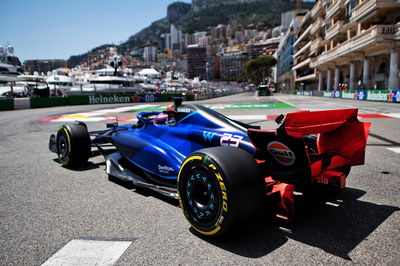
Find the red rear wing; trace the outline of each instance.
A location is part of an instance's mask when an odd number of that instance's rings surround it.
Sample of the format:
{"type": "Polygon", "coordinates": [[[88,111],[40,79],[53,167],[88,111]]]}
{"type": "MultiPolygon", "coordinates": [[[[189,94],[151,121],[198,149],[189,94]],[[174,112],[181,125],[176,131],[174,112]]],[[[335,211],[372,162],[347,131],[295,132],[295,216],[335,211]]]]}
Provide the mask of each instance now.
{"type": "Polygon", "coordinates": [[[354,108],[352,109],[331,110],[321,111],[303,111],[286,114],[283,124],[287,134],[293,137],[300,137],[311,134],[320,134],[318,140],[318,148],[320,153],[342,156],[347,161],[345,165],[359,165],[364,163],[365,151],[366,144],[370,127],[370,123],[364,122],[360,122],[357,117],[358,109],[354,108]]]}

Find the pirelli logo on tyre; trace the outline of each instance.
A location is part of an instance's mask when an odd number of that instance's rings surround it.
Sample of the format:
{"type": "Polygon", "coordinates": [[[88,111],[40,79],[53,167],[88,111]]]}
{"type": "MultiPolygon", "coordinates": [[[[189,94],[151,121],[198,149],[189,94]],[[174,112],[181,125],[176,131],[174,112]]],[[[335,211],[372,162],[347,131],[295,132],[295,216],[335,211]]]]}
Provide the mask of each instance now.
{"type": "Polygon", "coordinates": [[[287,146],[280,142],[275,141],[272,141],[267,145],[267,149],[270,154],[281,164],[285,166],[288,166],[293,165],[296,160],[296,158],[294,152],[287,147],[287,146]]]}

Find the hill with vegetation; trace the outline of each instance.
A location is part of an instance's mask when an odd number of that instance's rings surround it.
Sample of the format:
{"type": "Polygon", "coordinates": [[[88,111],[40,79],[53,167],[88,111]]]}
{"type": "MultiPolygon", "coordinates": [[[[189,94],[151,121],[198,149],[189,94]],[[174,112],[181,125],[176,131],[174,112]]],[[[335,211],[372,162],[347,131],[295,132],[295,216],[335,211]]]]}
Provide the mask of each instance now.
{"type": "MultiPolygon", "coordinates": [[[[216,26],[220,24],[239,23],[245,28],[257,28],[261,30],[274,27],[280,25],[281,17],[281,13],[297,8],[294,0],[192,0],[192,5],[181,2],[172,3],[168,8],[166,17],[156,21],[146,28],[130,37],[126,42],[121,44],[120,50],[124,53],[142,48],[148,45],[158,45],[161,39],[161,35],[170,31],[171,24],[181,28],[184,33],[192,33],[198,31],[208,31],[212,26],[216,26]]],[[[314,3],[306,2],[302,2],[302,8],[307,9],[312,7],[314,3]]],[[[79,56],[74,56],[74,63],[79,61],[80,57],[84,58],[84,54],[79,56]]]]}

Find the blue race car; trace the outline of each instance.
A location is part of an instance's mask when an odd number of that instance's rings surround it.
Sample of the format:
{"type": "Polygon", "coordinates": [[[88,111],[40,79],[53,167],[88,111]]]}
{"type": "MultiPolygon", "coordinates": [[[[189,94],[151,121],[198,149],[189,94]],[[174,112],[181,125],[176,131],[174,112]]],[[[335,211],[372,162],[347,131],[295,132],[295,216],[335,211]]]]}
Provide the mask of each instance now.
{"type": "Polygon", "coordinates": [[[278,128],[274,130],[265,130],[230,119],[219,113],[200,105],[182,104],[182,99],[176,99],[173,106],[162,112],[142,112],[137,114],[137,123],[133,125],[120,125],[116,122],[107,124],[107,130],[89,132],[86,125],[81,122],[62,126],[55,135],[50,136],[49,148],[52,152],[57,153],[59,162],[66,167],[79,167],[85,165],[91,156],[93,146],[105,157],[107,175],[126,181],[131,181],[138,187],[148,188],[164,195],[178,199],[184,215],[192,227],[202,235],[215,236],[223,234],[237,222],[259,211],[268,201],[276,207],[277,215],[288,219],[292,217],[294,204],[293,191],[313,185],[342,189],[351,166],[363,163],[369,124],[357,121],[357,109],[293,113],[277,118],[278,128]],[[352,136],[347,143],[343,138],[343,135],[351,131],[352,136]],[[340,149],[334,144],[349,146],[345,149],[340,149]],[[110,153],[109,146],[115,147],[110,153]]]}

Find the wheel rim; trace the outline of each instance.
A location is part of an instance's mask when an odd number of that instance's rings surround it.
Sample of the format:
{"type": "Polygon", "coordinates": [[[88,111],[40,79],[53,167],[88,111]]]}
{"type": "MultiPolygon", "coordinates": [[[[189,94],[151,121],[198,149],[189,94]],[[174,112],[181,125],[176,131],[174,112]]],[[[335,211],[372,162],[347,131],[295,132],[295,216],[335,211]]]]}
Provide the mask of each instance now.
{"type": "Polygon", "coordinates": [[[61,157],[66,157],[68,153],[68,143],[66,137],[63,135],[61,135],[58,142],[58,149],[59,153],[63,156],[61,157]]]}
{"type": "Polygon", "coordinates": [[[218,216],[220,205],[218,199],[219,198],[217,186],[209,172],[203,169],[195,169],[189,177],[188,177],[185,190],[186,190],[186,195],[189,211],[194,219],[195,220],[202,223],[210,223],[215,221],[218,216]]]}

